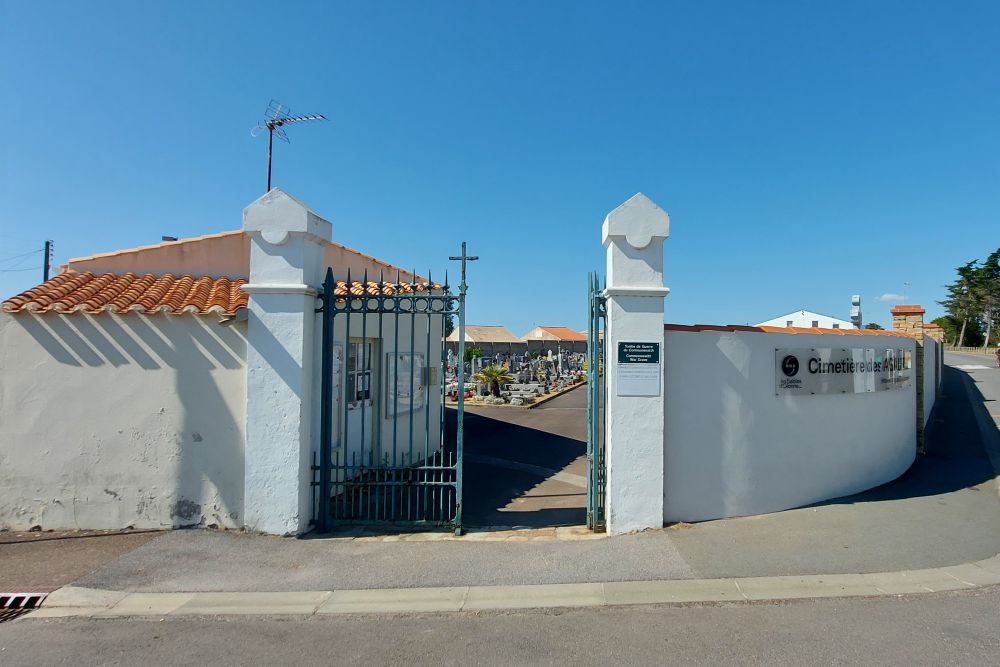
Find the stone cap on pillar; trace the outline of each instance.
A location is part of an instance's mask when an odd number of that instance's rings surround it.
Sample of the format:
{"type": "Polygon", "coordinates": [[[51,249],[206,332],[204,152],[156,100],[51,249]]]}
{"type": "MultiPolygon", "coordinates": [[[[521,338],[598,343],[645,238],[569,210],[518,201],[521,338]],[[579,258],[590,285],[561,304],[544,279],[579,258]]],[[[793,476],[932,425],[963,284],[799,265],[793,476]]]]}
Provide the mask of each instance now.
{"type": "Polygon", "coordinates": [[[630,246],[638,250],[645,248],[655,239],[663,241],[669,237],[669,215],[641,192],[634,195],[608,214],[602,226],[602,243],[606,248],[614,237],[624,237],[630,246]]]}
{"type": "Polygon", "coordinates": [[[663,243],[669,236],[669,215],[642,193],[638,193],[606,215],[602,228],[602,242],[607,252],[607,296],[621,295],[665,297],[670,290],[663,285],[663,243]]]}
{"type": "Polygon", "coordinates": [[[278,188],[274,188],[243,209],[243,230],[247,232],[259,232],[265,241],[273,245],[280,245],[286,242],[292,233],[303,234],[318,242],[330,242],[332,235],[332,225],[299,200],[278,188]]]}

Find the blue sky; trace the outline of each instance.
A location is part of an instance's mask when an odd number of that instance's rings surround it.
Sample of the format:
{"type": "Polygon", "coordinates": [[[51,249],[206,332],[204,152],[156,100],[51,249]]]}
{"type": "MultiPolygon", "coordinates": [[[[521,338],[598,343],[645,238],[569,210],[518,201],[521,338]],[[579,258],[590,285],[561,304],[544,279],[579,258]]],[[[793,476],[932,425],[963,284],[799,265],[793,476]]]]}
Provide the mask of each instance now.
{"type": "Polygon", "coordinates": [[[508,325],[518,336],[536,324],[586,326],[586,271],[604,266],[599,229],[605,213],[640,190],[672,214],[672,234],[666,245],[667,321],[684,323],[752,323],[803,308],[846,318],[852,293],[862,293],[866,320],[888,325],[888,303],[874,301],[880,294],[905,294],[934,315],[955,267],[1000,247],[1000,3],[880,2],[548,2],[92,3],[24,3],[0,0],[0,48],[5,131],[0,156],[0,290],[5,298],[38,282],[41,260],[41,253],[8,260],[54,239],[57,263],[72,257],[157,242],[162,234],[184,237],[239,228],[241,209],[263,193],[266,140],[248,134],[272,97],[300,112],[324,112],[330,122],[290,128],[291,144],[276,147],[274,181],[333,222],[335,240],[395,263],[443,272],[463,238],[481,259],[470,270],[469,323],[508,325]]]}

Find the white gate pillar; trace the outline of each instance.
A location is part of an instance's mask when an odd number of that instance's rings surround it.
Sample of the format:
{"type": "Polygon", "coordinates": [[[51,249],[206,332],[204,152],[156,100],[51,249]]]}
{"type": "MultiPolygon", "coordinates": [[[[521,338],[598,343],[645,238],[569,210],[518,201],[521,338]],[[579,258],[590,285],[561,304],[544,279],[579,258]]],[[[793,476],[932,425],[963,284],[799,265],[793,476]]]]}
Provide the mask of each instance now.
{"type": "Polygon", "coordinates": [[[316,288],[323,280],[325,247],[331,236],[331,224],[280,189],[273,189],[244,210],[243,229],[251,239],[249,283],[243,287],[249,296],[247,339],[247,386],[244,522],[247,529],[275,534],[296,534],[307,531],[312,512],[311,472],[313,383],[316,366],[314,359],[314,335],[317,309],[316,288]]]}
{"type": "Polygon", "coordinates": [[[606,326],[605,339],[606,417],[606,521],[609,534],[619,534],[651,528],[662,528],[664,521],[664,384],[663,378],[664,298],[669,291],[663,284],[663,244],[669,233],[669,216],[642,193],[638,193],[607,215],[602,227],[602,240],[607,253],[606,326]]]}

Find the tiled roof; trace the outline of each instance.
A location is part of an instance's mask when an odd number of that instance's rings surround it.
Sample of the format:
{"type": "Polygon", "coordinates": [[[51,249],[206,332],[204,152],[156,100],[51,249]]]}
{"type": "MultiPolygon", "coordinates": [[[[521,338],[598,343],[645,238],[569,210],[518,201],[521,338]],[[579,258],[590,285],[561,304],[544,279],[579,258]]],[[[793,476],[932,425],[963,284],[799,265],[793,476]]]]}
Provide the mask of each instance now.
{"type": "Polygon", "coordinates": [[[248,295],[240,289],[247,280],[239,279],[165,275],[161,276],[105,273],[99,275],[89,272],[68,272],[59,275],[36,287],[2,302],[3,312],[68,313],[73,312],[97,313],[110,311],[115,313],[138,312],[149,314],[163,312],[175,314],[188,313],[206,313],[232,314],[247,305],[248,295]]]}
{"type": "MultiPolygon", "coordinates": [[[[106,273],[97,275],[91,272],[67,272],[21,294],[4,301],[1,308],[5,312],[75,312],[96,313],[110,311],[120,314],[133,311],[148,313],[167,312],[172,314],[191,313],[235,314],[236,310],[247,307],[248,294],[240,288],[248,281],[237,279],[166,275],[162,276],[106,273]]],[[[349,292],[354,295],[389,296],[400,294],[424,293],[443,289],[440,284],[416,283],[384,283],[352,281],[349,292]]],[[[335,295],[347,295],[348,283],[338,280],[334,291],[335,295]]]]}
{"type": "Polygon", "coordinates": [[[745,326],[739,325],[689,325],[665,324],[664,329],[670,331],[705,332],[709,331],[718,332],[736,332],[741,331],[752,332],[798,334],[824,334],[858,336],[864,335],[893,336],[912,338],[909,334],[893,330],[843,329],[804,327],[745,326]]]}
{"type": "MultiPolygon", "coordinates": [[[[404,282],[396,283],[382,282],[382,283],[370,281],[366,283],[359,281],[351,281],[350,294],[357,296],[362,296],[366,294],[370,296],[391,296],[397,294],[407,294],[437,291],[443,289],[440,284],[416,283],[408,283],[404,282]]],[[[348,291],[348,285],[346,281],[337,281],[334,291],[335,296],[346,295],[348,291]]]]}
{"type": "Polygon", "coordinates": [[[583,341],[587,339],[587,336],[571,329],[567,327],[559,326],[542,326],[538,327],[562,340],[571,341],[583,341]]]}
{"type": "Polygon", "coordinates": [[[924,314],[926,311],[919,305],[899,305],[890,310],[891,314],[924,314]]]}

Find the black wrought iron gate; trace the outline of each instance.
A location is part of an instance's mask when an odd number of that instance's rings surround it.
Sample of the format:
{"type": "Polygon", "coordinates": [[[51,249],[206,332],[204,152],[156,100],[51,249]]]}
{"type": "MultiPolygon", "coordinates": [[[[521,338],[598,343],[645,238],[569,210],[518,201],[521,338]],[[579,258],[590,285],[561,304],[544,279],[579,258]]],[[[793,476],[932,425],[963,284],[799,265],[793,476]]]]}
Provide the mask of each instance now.
{"type": "MultiPolygon", "coordinates": [[[[445,408],[451,394],[443,338],[448,324],[456,314],[463,321],[465,281],[458,296],[450,292],[446,277],[443,286],[414,276],[408,281],[387,282],[382,274],[373,282],[366,272],[359,282],[348,274],[339,281],[328,268],[322,291],[320,425],[319,460],[313,462],[317,528],[322,532],[343,524],[411,524],[447,526],[462,530],[462,454],[461,431],[463,404],[459,398],[454,428],[445,408]]],[[[463,377],[451,382],[461,387],[463,377]]],[[[459,376],[465,369],[458,362],[459,376]]]]}
{"type": "Polygon", "coordinates": [[[603,531],[605,527],[605,497],[606,477],[605,473],[604,398],[605,384],[603,380],[604,358],[604,324],[606,320],[605,300],[598,275],[593,273],[588,275],[589,317],[587,359],[588,404],[587,411],[588,424],[587,455],[587,527],[595,531],[603,531]]]}

